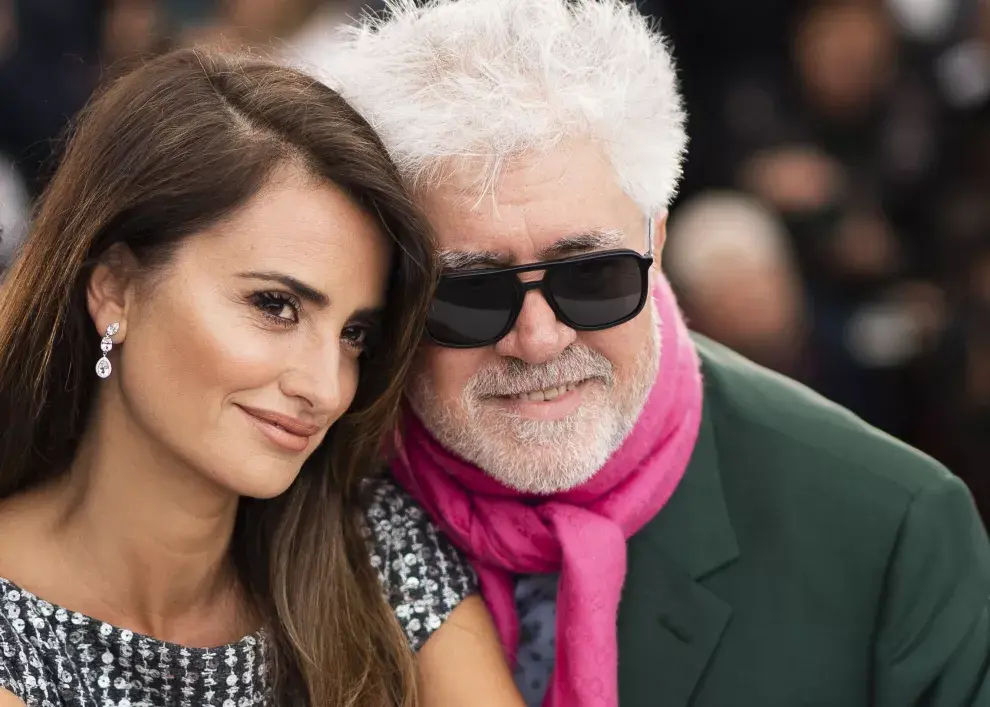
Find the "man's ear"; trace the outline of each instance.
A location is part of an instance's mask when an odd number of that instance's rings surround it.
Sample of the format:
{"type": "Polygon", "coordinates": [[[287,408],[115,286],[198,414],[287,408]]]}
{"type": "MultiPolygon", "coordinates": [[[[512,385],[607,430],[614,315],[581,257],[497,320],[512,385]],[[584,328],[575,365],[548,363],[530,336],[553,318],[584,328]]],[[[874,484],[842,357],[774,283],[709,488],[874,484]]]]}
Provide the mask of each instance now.
{"type": "Polygon", "coordinates": [[[98,333],[102,338],[110,325],[115,323],[119,324],[119,332],[112,338],[116,344],[122,342],[126,336],[128,311],[133,308],[134,286],[139,269],[137,260],[131,251],[124,245],[118,244],[109,249],[92,270],[86,287],[87,307],[98,333]]]}
{"type": "Polygon", "coordinates": [[[653,217],[654,222],[653,231],[653,242],[654,262],[652,267],[660,272],[661,268],[663,249],[666,241],[667,231],[668,210],[665,209],[656,213],[653,217]]]}

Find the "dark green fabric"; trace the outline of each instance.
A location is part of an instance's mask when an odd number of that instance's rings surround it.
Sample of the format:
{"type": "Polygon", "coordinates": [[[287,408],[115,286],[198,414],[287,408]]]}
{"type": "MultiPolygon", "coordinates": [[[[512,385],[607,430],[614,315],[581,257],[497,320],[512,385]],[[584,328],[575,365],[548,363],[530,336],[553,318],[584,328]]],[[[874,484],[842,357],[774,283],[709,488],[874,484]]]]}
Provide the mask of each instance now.
{"type": "Polygon", "coordinates": [[[620,707],[990,707],[990,545],[967,488],[937,462],[869,426],[851,414],[794,383],[754,365],[710,341],[697,337],[705,381],[705,410],[698,442],[683,482],[662,512],[629,541],[628,572],[618,619],[620,707]]]}

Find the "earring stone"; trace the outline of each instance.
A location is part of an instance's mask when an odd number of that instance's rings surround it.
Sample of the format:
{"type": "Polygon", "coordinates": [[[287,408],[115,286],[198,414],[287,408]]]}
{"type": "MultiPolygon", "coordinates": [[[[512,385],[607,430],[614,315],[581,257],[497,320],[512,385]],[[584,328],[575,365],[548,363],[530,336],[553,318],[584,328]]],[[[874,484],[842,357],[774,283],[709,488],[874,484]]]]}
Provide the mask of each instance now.
{"type": "Polygon", "coordinates": [[[112,367],[107,355],[113,349],[113,344],[112,337],[118,333],[119,329],[119,323],[112,323],[107,329],[105,334],[101,341],[100,347],[103,354],[96,364],[96,373],[100,378],[105,379],[111,375],[112,367]]]}

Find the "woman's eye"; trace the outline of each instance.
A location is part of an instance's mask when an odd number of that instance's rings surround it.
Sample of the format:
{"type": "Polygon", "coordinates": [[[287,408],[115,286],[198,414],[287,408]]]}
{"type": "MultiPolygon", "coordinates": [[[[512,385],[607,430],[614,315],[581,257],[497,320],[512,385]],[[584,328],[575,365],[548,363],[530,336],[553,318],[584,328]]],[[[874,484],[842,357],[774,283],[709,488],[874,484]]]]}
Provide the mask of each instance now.
{"type": "Polygon", "coordinates": [[[362,354],[366,353],[369,345],[370,331],[369,327],[365,325],[351,325],[344,328],[342,334],[342,338],[347,346],[362,354]]]}
{"type": "Polygon", "coordinates": [[[254,305],[261,311],[264,316],[281,325],[288,325],[298,322],[298,304],[293,297],[279,292],[264,292],[255,294],[253,298],[254,305]]]}

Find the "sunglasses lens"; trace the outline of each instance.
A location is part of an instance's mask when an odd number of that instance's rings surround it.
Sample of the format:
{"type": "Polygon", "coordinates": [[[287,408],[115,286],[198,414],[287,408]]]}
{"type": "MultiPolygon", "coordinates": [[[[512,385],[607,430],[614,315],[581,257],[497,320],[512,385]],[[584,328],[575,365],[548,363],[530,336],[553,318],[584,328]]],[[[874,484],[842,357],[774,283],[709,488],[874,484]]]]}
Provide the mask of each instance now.
{"type": "Polygon", "coordinates": [[[486,345],[497,339],[507,327],[513,314],[516,298],[514,275],[481,275],[457,278],[442,278],[435,293],[427,318],[427,331],[437,343],[450,346],[465,347],[486,345]]]}
{"type": "Polygon", "coordinates": [[[639,259],[633,255],[622,254],[562,265],[547,275],[553,278],[548,284],[558,309],[575,326],[592,329],[608,327],[628,318],[640,310],[645,300],[644,293],[648,281],[639,259]]]}

